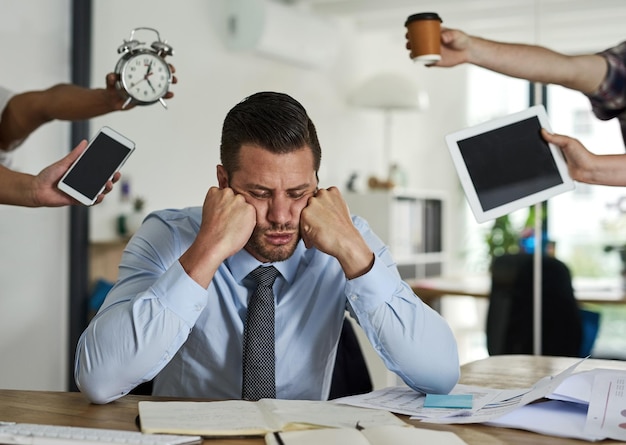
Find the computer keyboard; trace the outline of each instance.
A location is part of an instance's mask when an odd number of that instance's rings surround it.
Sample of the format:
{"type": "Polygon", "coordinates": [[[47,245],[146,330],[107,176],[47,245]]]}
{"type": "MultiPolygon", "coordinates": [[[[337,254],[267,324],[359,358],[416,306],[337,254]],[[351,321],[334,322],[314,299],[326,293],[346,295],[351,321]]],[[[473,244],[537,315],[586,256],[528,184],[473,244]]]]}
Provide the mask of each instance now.
{"type": "Polygon", "coordinates": [[[0,444],[57,445],[92,445],[115,444],[152,445],[183,445],[198,444],[202,442],[202,438],[198,436],[192,436],[149,434],[131,431],[49,425],[21,423],[0,422],[0,444]]]}

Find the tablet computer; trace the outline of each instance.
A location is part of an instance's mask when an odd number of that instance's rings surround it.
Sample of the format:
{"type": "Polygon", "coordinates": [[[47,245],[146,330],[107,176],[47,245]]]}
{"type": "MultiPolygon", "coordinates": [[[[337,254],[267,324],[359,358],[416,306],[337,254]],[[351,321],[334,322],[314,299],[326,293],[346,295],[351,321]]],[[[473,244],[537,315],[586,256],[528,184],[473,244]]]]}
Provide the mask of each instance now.
{"type": "Polygon", "coordinates": [[[545,128],[551,131],[545,109],[541,104],[528,109],[449,134],[445,138],[455,167],[469,204],[477,221],[481,223],[546,200],[558,194],[574,189],[575,184],[569,175],[564,158],[559,148],[548,143],[541,137],[540,129],[545,128]]]}

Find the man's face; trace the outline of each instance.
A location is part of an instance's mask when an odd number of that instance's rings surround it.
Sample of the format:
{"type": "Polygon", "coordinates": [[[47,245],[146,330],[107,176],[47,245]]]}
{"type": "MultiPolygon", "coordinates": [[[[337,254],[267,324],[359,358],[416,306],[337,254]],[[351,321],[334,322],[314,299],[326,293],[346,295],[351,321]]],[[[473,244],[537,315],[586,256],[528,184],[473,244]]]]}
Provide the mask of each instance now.
{"type": "Polygon", "coordinates": [[[317,180],[312,152],[308,147],[284,154],[276,154],[255,145],[242,145],[239,156],[239,169],[228,178],[223,168],[218,168],[218,176],[220,187],[231,187],[235,192],[244,196],[247,202],[256,208],[256,227],[245,248],[251,254],[260,261],[266,262],[283,261],[292,255],[300,238],[299,228],[301,212],[306,205],[309,197],[314,194],[317,188],[317,180]]]}

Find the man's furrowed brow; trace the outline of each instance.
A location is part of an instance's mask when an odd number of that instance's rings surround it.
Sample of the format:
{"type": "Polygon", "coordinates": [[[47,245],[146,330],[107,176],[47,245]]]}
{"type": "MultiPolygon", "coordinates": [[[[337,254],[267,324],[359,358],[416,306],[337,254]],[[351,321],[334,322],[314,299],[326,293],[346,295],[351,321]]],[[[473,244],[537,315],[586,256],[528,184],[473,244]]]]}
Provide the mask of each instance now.
{"type": "MultiPolygon", "coordinates": [[[[274,189],[270,187],[260,184],[253,183],[249,183],[242,186],[251,190],[255,190],[274,191],[274,189]]],[[[305,183],[286,189],[287,192],[300,191],[305,190],[311,187],[311,183],[305,183]]]]}

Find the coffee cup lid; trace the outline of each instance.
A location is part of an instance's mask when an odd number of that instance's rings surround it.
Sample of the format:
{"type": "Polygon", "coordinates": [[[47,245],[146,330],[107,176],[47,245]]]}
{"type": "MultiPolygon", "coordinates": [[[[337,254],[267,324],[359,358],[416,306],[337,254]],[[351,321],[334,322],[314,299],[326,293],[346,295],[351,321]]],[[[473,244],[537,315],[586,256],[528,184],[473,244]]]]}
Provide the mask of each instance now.
{"type": "Polygon", "coordinates": [[[442,20],[437,13],[431,12],[427,12],[423,13],[419,13],[411,15],[406,19],[405,25],[413,21],[418,20],[438,20],[441,22],[442,20]]]}

